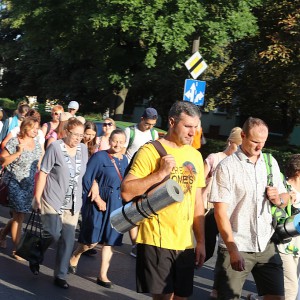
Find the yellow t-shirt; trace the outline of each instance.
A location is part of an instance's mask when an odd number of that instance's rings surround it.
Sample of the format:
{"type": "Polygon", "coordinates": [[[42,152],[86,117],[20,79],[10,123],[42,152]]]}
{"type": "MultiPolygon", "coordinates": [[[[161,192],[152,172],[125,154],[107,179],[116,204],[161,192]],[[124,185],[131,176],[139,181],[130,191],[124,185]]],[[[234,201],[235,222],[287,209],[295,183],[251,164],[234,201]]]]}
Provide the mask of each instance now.
{"type": "Polygon", "coordinates": [[[196,149],[200,149],[201,147],[201,141],[202,131],[202,127],[201,127],[198,129],[197,130],[193,139],[192,147],[196,149]]]}
{"type": "MultiPolygon", "coordinates": [[[[176,161],[176,166],[171,173],[170,178],[179,183],[184,193],[184,200],[180,203],[174,203],[158,212],[158,216],[151,218],[147,218],[140,223],[138,232],[137,243],[141,243],[174,250],[182,250],[194,247],[193,223],[196,188],[205,187],[203,160],[200,152],[188,145],[183,146],[179,148],[173,148],[163,144],[167,153],[173,155],[176,161]]],[[[143,178],[159,169],[160,156],[152,144],[147,144],[139,149],[131,168],[130,173],[136,177],[143,178]]]]}

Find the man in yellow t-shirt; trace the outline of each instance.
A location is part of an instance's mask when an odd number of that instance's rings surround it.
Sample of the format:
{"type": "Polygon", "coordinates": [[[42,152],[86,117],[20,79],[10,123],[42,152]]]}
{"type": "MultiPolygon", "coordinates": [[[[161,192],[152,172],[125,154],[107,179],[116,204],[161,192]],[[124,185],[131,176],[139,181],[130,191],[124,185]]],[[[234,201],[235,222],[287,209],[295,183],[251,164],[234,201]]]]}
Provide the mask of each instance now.
{"type": "Polygon", "coordinates": [[[168,154],[161,158],[151,143],[144,145],[138,152],[134,160],[128,175],[124,178],[121,188],[123,200],[128,201],[144,193],[155,184],[160,182],[168,175],[180,184],[184,193],[184,200],[180,203],[175,203],[160,211],[157,216],[142,221],[139,225],[139,231],[137,239],[137,292],[151,293],[154,299],[173,299],[174,295],[178,299],[187,299],[192,293],[194,268],[200,266],[204,263],[205,255],[204,232],[204,209],[201,194],[201,188],[205,186],[202,155],[197,150],[190,146],[200,120],[200,114],[197,106],[189,102],[177,101],[171,108],[169,114],[169,130],[165,137],[159,140],[168,154]]]}

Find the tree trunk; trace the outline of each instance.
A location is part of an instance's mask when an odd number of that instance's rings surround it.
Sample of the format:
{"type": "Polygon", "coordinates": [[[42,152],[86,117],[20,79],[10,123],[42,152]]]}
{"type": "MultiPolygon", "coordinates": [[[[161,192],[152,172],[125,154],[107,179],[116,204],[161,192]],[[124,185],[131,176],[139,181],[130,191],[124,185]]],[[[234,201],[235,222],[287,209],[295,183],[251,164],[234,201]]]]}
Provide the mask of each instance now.
{"type": "Polygon", "coordinates": [[[119,91],[119,92],[117,95],[117,99],[115,107],[114,120],[122,120],[123,116],[125,101],[126,101],[126,97],[128,93],[128,89],[124,87],[119,91]]]}

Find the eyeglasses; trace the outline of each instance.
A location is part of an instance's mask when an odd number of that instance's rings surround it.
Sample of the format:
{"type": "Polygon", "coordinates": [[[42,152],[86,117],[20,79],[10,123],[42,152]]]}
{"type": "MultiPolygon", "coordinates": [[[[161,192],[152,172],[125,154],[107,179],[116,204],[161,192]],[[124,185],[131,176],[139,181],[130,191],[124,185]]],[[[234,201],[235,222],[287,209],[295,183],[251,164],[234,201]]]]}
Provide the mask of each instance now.
{"type": "Polygon", "coordinates": [[[103,123],[103,127],[105,127],[109,126],[109,127],[113,126],[113,123],[109,122],[111,123],[103,123]]]}
{"type": "Polygon", "coordinates": [[[81,139],[85,136],[83,134],[75,133],[72,132],[68,130],[69,133],[73,136],[77,138],[81,138],[81,139]]]}
{"type": "Polygon", "coordinates": [[[145,121],[145,125],[149,126],[153,126],[152,127],[156,125],[156,123],[152,124],[145,121]]]}

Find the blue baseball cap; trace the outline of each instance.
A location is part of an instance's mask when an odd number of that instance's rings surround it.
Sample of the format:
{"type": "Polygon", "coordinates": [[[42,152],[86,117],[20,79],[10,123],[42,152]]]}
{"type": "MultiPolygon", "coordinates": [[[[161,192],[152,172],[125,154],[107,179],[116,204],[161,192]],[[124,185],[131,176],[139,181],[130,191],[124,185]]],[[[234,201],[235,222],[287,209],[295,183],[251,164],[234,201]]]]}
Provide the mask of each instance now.
{"type": "Polygon", "coordinates": [[[143,113],[142,117],[145,119],[156,119],[158,118],[158,114],[156,110],[157,109],[151,108],[146,108],[144,112],[143,113]]]}

